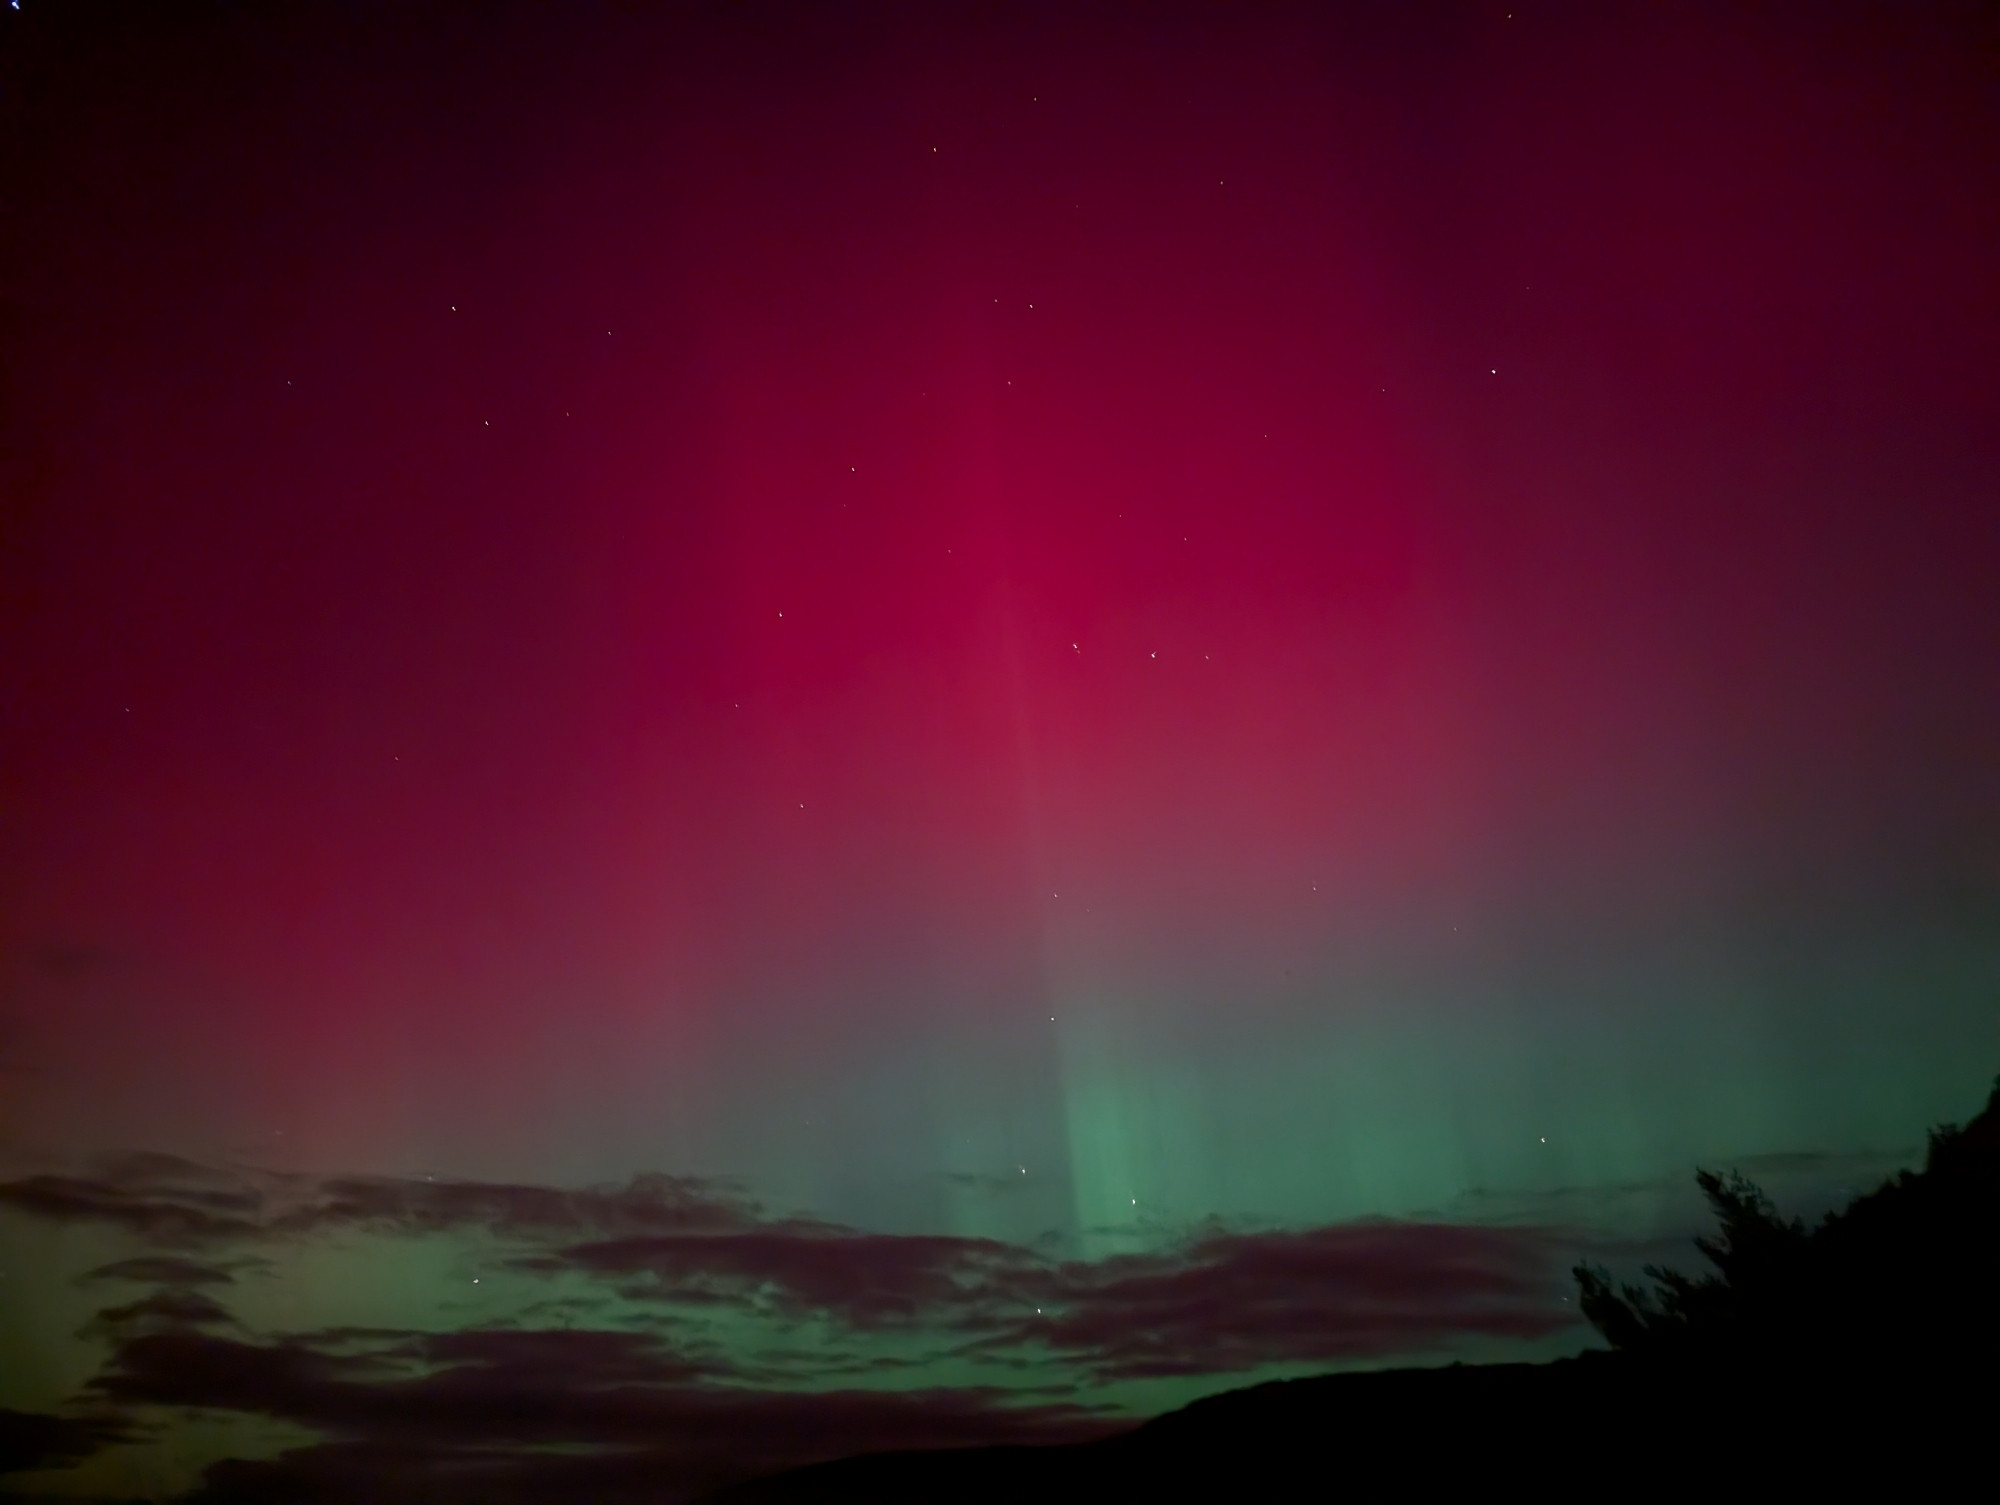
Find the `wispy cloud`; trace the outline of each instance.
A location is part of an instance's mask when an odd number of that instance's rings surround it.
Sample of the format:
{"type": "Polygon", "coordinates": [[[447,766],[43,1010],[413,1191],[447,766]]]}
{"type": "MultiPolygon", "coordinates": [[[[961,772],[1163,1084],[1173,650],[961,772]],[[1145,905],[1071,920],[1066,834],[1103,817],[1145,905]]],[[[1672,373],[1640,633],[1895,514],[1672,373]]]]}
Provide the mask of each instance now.
{"type": "Polygon", "coordinates": [[[169,1286],[229,1285],[234,1283],[235,1276],[227,1269],[172,1256],[150,1256],[123,1260],[97,1267],[78,1277],[79,1284],[113,1281],[169,1286]]]}
{"type": "Polygon", "coordinates": [[[649,1335],[596,1331],[487,1331],[308,1334],[261,1344],[191,1330],[140,1336],[121,1344],[91,1391],[116,1405],[232,1412],[310,1427],[327,1441],[265,1462],[226,1461],[211,1468],[197,1499],[666,1500],[761,1470],[857,1450],[1017,1441],[1067,1442],[1104,1434],[1118,1424],[1076,1404],[1018,1406],[1000,1392],[979,1389],[771,1393],[718,1382],[718,1371],[649,1335]]]}
{"type": "Polygon", "coordinates": [[[0,1206],[61,1222],[108,1224],[156,1245],[175,1247],[253,1238],[266,1231],[264,1216],[267,1198],[259,1186],[237,1173],[209,1168],[168,1155],[145,1155],[122,1158],[88,1175],[37,1174],[0,1183],[0,1206]]]}
{"type": "Polygon", "coordinates": [[[1094,1262],[1052,1262],[1025,1248],[986,1240],[870,1235],[814,1224],[775,1224],[752,1232],[622,1239],[577,1245],[521,1261],[537,1270],[571,1269],[614,1280],[627,1297],[696,1303],[734,1302],[796,1316],[823,1315],[857,1328],[913,1324],[982,1334],[973,1350],[995,1357],[1009,1349],[1064,1356],[1103,1379],[1234,1372],[1276,1362],[1345,1360],[1422,1352],[1466,1336],[1541,1337],[1574,1322],[1558,1301],[1554,1248],[1540,1231],[1383,1222],[1346,1225],[1301,1232],[1210,1233],[1176,1248],[1094,1262]]]}
{"type": "Polygon", "coordinates": [[[790,1220],[727,1233],[637,1237],[580,1244],[519,1261],[523,1267],[548,1272],[568,1269],[617,1280],[628,1297],[701,1303],[740,1302],[794,1316],[826,1315],[858,1328],[926,1321],[956,1322],[1005,1298],[1019,1300],[1053,1269],[1026,1248],[983,1239],[863,1233],[834,1225],[790,1220]]]}
{"type": "Polygon", "coordinates": [[[0,1475],[75,1464],[127,1438],[128,1434],[123,1425],[104,1417],[73,1418],[33,1412],[0,1409],[0,1475]]]}
{"type": "MultiPolygon", "coordinates": [[[[99,1309],[82,1333],[107,1345],[108,1359],[77,1404],[128,1428],[182,1411],[309,1429],[322,1440],[265,1462],[225,1461],[209,1469],[202,1499],[660,1499],[765,1469],[868,1449],[1070,1439],[1103,1433],[1117,1418],[1096,1403],[1110,1382],[1243,1374],[1261,1368],[1417,1357],[1475,1340],[1542,1338],[1575,1322],[1560,1300],[1560,1246],[1544,1229],[1376,1221],[1291,1231],[1203,1228],[1171,1246],[1086,1262],[995,1239],[869,1232],[815,1219],[772,1216],[727,1183],[654,1176],[586,1190],[431,1178],[284,1176],[147,1155],[79,1173],[0,1182],[0,1205],[40,1218],[111,1227],[143,1248],[77,1276],[81,1287],[151,1287],[99,1309]],[[230,1309],[267,1311],[288,1250],[383,1248],[369,1240],[458,1238],[456,1253],[488,1273],[487,1296],[456,1282],[435,1310],[441,1329],[333,1327],[272,1333],[230,1309]],[[953,1385],[913,1388],[948,1372],[953,1385]]],[[[50,1433],[73,1451],[105,1432],[50,1433]]]]}
{"type": "Polygon", "coordinates": [[[316,1177],[206,1166],[165,1154],[122,1157],[86,1174],[38,1174],[0,1182],[0,1205],[54,1221],[108,1224],[168,1249],[211,1246],[348,1228],[412,1234],[478,1229],[504,1236],[562,1236],[730,1229],[753,1224],[760,1213],[731,1183],[658,1175],[640,1176],[620,1186],[573,1189],[428,1177],[316,1177]]]}
{"type": "Polygon", "coordinates": [[[84,1329],[87,1334],[125,1339],[139,1332],[176,1332],[190,1328],[233,1325],[232,1314],[216,1301],[197,1291],[166,1287],[138,1300],[101,1310],[84,1329]]]}
{"type": "Polygon", "coordinates": [[[1574,1322],[1557,1300],[1552,1246],[1540,1233],[1432,1224],[1361,1223],[1294,1232],[1216,1233],[1175,1250],[1060,1267],[1037,1316],[1017,1318],[1001,1335],[1002,1341],[1043,1344],[1082,1363],[1101,1379],[1230,1373],[1276,1362],[1328,1362],[1422,1354],[1466,1337],[1530,1338],[1544,1336],[1574,1322]]]}

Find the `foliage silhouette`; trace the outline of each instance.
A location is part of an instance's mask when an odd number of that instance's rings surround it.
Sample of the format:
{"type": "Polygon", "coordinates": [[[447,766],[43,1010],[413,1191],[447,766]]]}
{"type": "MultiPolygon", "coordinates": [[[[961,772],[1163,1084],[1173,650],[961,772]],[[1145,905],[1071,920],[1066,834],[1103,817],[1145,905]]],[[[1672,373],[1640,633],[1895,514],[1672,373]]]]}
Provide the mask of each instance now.
{"type": "Polygon", "coordinates": [[[1719,1226],[1697,1244],[1713,1271],[1700,1277],[1651,1268],[1652,1290],[1614,1286],[1603,1269],[1578,1268],[1584,1312],[1613,1346],[1544,1364],[1492,1364],[1338,1374],[1270,1383],[1206,1398],[1112,1438],[1055,1447],[999,1447],[856,1456],[732,1486],[704,1505],[999,1505],[1125,1499],[1155,1502],[1349,1497],[1369,1501],[1424,1501],[1531,1485],[1540,1498],[1685,1502],[1690,1498],[1946,1498],[1993,1474],[1990,1372],[2000,1332],[2000,1080],[1983,1112],[1964,1127],[1933,1130],[1923,1170],[1903,1173],[1812,1227],[1780,1217],[1760,1189],[1739,1175],[1701,1172],[1697,1179],[1719,1226]]]}
{"type": "Polygon", "coordinates": [[[1931,1131],[1924,1169],[1904,1172],[1808,1229],[1798,1219],[1782,1220],[1759,1188],[1739,1175],[1701,1171],[1696,1178],[1720,1225],[1716,1236],[1695,1241],[1714,1269],[1698,1278],[1656,1266],[1646,1267],[1654,1288],[1619,1285],[1600,1266],[1577,1266],[1581,1310],[1615,1350],[1669,1360],[1803,1363],[1840,1370],[1891,1363],[1929,1363],[1956,1355],[1991,1352],[2000,1334],[2000,1288],[1991,1277],[2000,1248],[2000,1079],[1982,1113],[1962,1128],[1946,1125],[1931,1131]]]}

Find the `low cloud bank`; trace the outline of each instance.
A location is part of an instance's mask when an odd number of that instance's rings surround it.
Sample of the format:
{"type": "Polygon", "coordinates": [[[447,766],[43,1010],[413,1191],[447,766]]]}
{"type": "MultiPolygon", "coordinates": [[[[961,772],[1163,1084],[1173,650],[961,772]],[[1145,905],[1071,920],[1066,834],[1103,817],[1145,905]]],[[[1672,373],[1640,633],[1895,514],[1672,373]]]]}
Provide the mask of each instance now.
{"type": "Polygon", "coordinates": [[[77,1278],[114,1296],[83,1330],[109,1350],[69,1417],[13,1417],[10,1468],[57,1467],[197,1412],[307,1429],[320,1441],[270,1458],[212,1463],[195,1500],[672,1500],[764,1470],[866,1450],[1085,1439],[1125,1424],[1095,1393],[1106,1382],[1246,1373],[1264,1366],[1410,1358],[1474,1339],[1534,1339],[1573,1325],[1554,1244],[1544,1230],[1375,1221],[1296,1231],[1204,1230],[1172,1247],[1092,1261],[1058,1260],[1024,1246],[977,1238],[875,1234],[813,1219],[771,1217],[730,1184],[658,1176],[587,1190],[423,1178],[281,1176],[146,1156],[80,1174],[30,1176],[0,1184],[0,1206],[42,1219],[113,1227],[145,1247],[77,1278]],[[283,1250],[356,1233],[393,1238],[463,1234],[516,1283],[572,1292],[444,1331],[337,1328],[276,1334],[248,1329],[227,1303],[283,1250]],[[576,1289],[601,1293],[593,1325],[549,1327],[546,1312],[574,1321],[576,1289]],[[818,1334],[778,1357],[772,1335],[818,1334]],[[909,1386],[949,1370],[957,1383],[909,1386]]]}

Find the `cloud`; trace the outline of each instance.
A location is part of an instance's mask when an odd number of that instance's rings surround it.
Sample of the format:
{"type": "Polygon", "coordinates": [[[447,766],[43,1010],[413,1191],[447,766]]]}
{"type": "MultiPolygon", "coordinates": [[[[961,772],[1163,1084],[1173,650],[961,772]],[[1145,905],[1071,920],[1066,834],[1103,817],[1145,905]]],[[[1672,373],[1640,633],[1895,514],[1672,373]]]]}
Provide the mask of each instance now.
{"type": "Polygon", "coordinates": [[[574,1270],[614,1279],[627,1297],[698,1303],[730,1302],[790,1316],[826,1315],[861,1330],[899,1323],[984,1333],[972,1351],[998,1358],[1009,1349],[1065,1355],[1105,1379],[1224,1373],[1280,1362],[1353,1360],[1433,1350],[1469,1336],[1534,1339],[1574,1323],[1557,1299],[1561,1261],[1539,1230],[1370,1222],[1295,1232],[1211,1232],[1173,1249],[1094,1262],[1054,1263],[1023,1247],[967,1238],[866,1235],[818,1224],[774,1224],[751,1232],[598,1241],[522,1260],[525,1268],[574,1270]]]}
{"type": "Polygon", "coordinates": [[[0,1409],[0,1474],[73,1465],[107,1447],[126,1440],[128,1435],[122,1426],[106,1419],[75,1419],[40,1413],[0,1409]]]}
{"type": "MultiPolygon", "coordinates": [[[[325,1440],[269,1460],[216,1463],[193,1499],[438,1501],[671,1500],[774,1469],[861,1451],[1080,1440],[1118,1430],[1119,1420],[1075,1402],[1028,1404],[990,1386],[911,1391],[759,1389],[746,1366],[650,1332],[482,1327],[453,1332],[333,1330],[262,1340],[219,1329],[226,1315],[197,1290],[171,1287],[101,1317],[114,1357],[88,1388],[94,1401],[123,1410],[164,1407],[247,1415],[310,1428],[325,1440]]],[[[1292,1233],[1211,1231],[1174,1250],[1063,1264],[990,1240],[865,1235],[817,1223],[784,1222],[744,1231],[587,1241],[536,1259],[536,1268],[580,1271],[646,1289],[660,1300],[763,1303],[788,1313],[827,1312],[860,1327],[901,1324],[958,1331],[961,1352],[1042,1370],[1052,1382],[1231,1373],[1261,1365],[1395,1356],[1467,1336],[1536,1337],[1571,1321],[1551,1301],[1550,1247],[1524,1231],[1370,1222],[1292,1233]]]]}
{"type": "Polygon", "coordinates": [[[127,1304],[101,1310],[83,1330],[86,1335],[121,1337],[140,1331],[163,1332],[214,1325],[233,1325],[234,1320],[228,1310],[196,1290],[163,1288],[148,1296],[127,1304]]]}
{"type": "Polygon", "coordinates": [[[1106,1381],[1237,1374],[1265,1367],[1392,1359],[1448,1351],[1470,1339],[1534,1339],[1566,1328],[1560,1241],[1540,1227],[1373,1221],[1297,1231],[1202,1230],[1172,1247],[1084,1262],[989,1238],[872,1233],[813,1219],[770,1217],[729,1183],[653,1176],[586,1190],[415,1177],[314,1177],[202,1166],[146,1155],[78,1174],[0,1182],[0,1204],[47,1219],[112,1224],[154,1248],[87,1271],[81,1283],[151,1285],[139,1298],[106,1306],[84,1330],[111,1350],[83,1398],[135,1424],[164,1408],[305,1427],[320,1441],[269,1460],[219,1462],[204,1477],[201,1500],[661,1500],[764,1471],[865,1450],[1082,1439],[1116,1423],[1075,1398],[1106,1381]],[[221,1304],[260,1249],[358,1230],[388,1236],[475,1235],[512,1272],[505,1321],[483,1308],[478,1325],[455,1331],[339,1328],[283,1334],[253,1332],[221,1304]],[[914,1389],[941,1359],[956,1377],[986,1374],[1037,1387],[914,1389]]]}
{"type": "Polygon", "coordinates": [[[701,1303],[736,1301],[792,1316],[824,1313],[859,1329],[923,1321],[954,1322],[1036,1279],[1050,1267],[1026,1248],[988,1240],[942,1236],[868,1234],[832,1225],[797,1221],[720,1234],[630,1238],[586,1243],[518,1262],[525,1268],[544,1270],[572,1269],[599,1276],[623,1277],[621,1288],[629,1296],[701,1303]]]}
{"type": "Polygon", "coordinates": [[[95,1268],[78,1277],[78,1283],[117,1281],[169,1286],[227,1285],[234,1283],[234,1277],[228,1270],[176,1257],[158,1256],[126,1259],[95,1268]]]}
{"type": "Polygon", "coordinates": [[[345,1434],[417,1442],[428,1438],[462,1443],[637,1443],[657,1420],[651,1394],[660,1386],[684,1386],[705,1374],[706,1367],[675,1355],[649,1335],[610,1331],[472,1329],[449,1333],[328,1331],[261,1343],[185,1329],[136,1336],[121,1343],[106,1370],[90,1382],[92,1392],[115,1403],[184,1406],[257,1414],[345,1434]]]}
{"type": "MultiPolygon", "coordinates": [[[[1541,1227],[1369,1221],[1301,1231],[1235,1232],[1213,1228],[1171,1249],[1062,1263],[1033,1248],[984,1238],[870,1233],[810,1219],[771,1219],[730,1183],[650,1175],[617,1186],[577,1189],[419,1177],[310,1177],[210,1168],[159,1154],[115,1162],[91,1176],[40,1175],[0,1184],[0,1204],[52,1219],[108,1222],[167,1248],[304,1237],[345,1228],[414,1236],[475,1229],[511,1242],[517,1272],[586,1275],[623,1298],[781,1319],[825,1318],[857,1332],[918,1328],[975,1340],[964,1352],[1003,1362],[1010,1354],[1063,1356],[1100,1379],[1232,1372],[1278,1363],[1373,1359],[1438,1350],[1464,1338],[1537,1338],[1575,1322],[1558,1298],[1566,1261],[1541,1227]]],[[[180,1292],[109,1310],[102,1323],[196,1321],[196,1285],[229,1283],[221,1266],[164,1253],[98,1267],[86,1280],[142,1280],[180,1292]]]]}
{"type": "Polygon", "coordinates": [[[636,1177],[623,1186],[574,1190],[527,1185],[412,1177],[332,1178],[317,1183],[310,1198],[275,1217],[272,1227],[280,1231],[301,1231],[334,1225],[364,1226],[410,1233],[477,1227],[502,1235],[716,1231],[741,1227],[758,1219],[759,1210],[729,1183],[655,1174],[636,1177]]]}
{"type": "Polygon", "coordinates": [[[1296,1232],[1214,1233],[1175,1251],[1063,1266],[1047,1288],[1042,1314],[1018,1318],[998,1337],[1001,1342],[1042,1344],[1085,1364],[1102,1379],[1217,1374],[1277,1363],[1377,1359],[1437,1350],[1465,1337],[1535,1338],[1560,1330],[1576,1321],[1557,1301],[1556,1265],[1549,1244],[1539,1233],[1435,1224],[1358,1223],[1296,1232]]]}
{"type": "Polygon", "coordinates": [[[195,1331],[153,1333],[126,1340],[90,1389],[117,1406],[165,1406],[247,1414],[314,1428],[328,1441],[266,1462],[228,1461],[211,1468],[198,1500],[422,1499],[426,1500],[667,1499],[776,1467],[863,1450],[1019,1441],[1071,1441],[1104,1434],[1117,1425],[1076,1405],[1014,1406],[993,1390],[766,1392],[721,1382],[727,1373],[642,1333],[477,1329],[453,1333],[321,1333],[262,1343],[195,1331]]]}
{"type": "Polygon", "coordinates": [[[117,1160],[91,1176],[39,1174],[0,1183],[0,1206],[59,1222],[107,1223],[160,1245],[179,1246],[250,1237],[260,1233],[264,1199],[256,1187],[234,1173],[215,1170],[167,1155],[142,1155],[117,1160]]]}
{"type": "Polygon", "coordinates": [[[109,1224],[162,1247],[185,1248],[307,1235],[344,1227],[407,1235],[473,1229],[512,1237],[614,1235],[742,1228],[758,1222],[760,1211],[730,1182],[652,1175],[636,1177],[622,1186],[573,1189],[428,1177],[315,1177],[242,1169],[206,1167],[171,1155],[128,1156],[85,1174],[38,1174],[0,1182],[0,1206],[57,1222],[109,1224]]]}

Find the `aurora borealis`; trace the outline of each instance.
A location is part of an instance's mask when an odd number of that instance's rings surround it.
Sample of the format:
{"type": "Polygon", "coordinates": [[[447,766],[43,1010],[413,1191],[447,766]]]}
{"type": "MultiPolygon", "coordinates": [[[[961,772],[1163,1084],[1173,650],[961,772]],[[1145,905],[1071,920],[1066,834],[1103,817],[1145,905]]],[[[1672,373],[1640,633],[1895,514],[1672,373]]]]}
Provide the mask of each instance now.
{"type": "Polygon", "coordinates": [[[1635,1261],[1693,1227],[1695,1165],[1740,1164],[1802,1209],[1886,1168],[1980,1101],[2000,1058],[2000,45],[1991,7],[1519,5],[1264,7],[65,6],[1,13],[0,334],[0,1408],[48,1418],[27,1489],[105,1499],[312,1479],[417,1479],[427,1498],[644,1499],[860,1447],[1078,1435],[1267,1374],[1581,1348],[1563,1272],[1577,1247],[1635,1261]]]}

